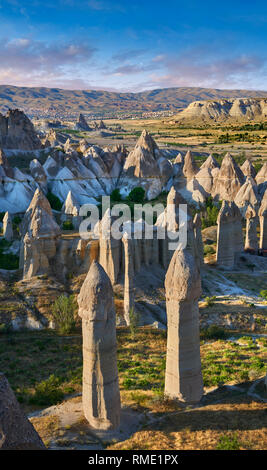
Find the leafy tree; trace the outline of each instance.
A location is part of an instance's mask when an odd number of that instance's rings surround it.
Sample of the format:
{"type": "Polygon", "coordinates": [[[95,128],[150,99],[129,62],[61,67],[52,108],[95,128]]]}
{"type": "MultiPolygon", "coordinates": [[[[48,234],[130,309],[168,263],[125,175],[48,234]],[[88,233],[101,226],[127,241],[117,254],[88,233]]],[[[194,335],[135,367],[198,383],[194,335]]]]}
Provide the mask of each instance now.
{"type": "Polygon", "coordinates": [[[136,203],[143,203],[145,198],[145,190],[141,187],[136,187],[130,192],[127,198],[130,201],[136,203]]]}
{"type": "Polygon", "coordinates": [[[52,209],[58,211],[60,211],[62,207],[63,204],[58,197],[51,192],[49,191],[46,196],[50,204],[52,209]]]}

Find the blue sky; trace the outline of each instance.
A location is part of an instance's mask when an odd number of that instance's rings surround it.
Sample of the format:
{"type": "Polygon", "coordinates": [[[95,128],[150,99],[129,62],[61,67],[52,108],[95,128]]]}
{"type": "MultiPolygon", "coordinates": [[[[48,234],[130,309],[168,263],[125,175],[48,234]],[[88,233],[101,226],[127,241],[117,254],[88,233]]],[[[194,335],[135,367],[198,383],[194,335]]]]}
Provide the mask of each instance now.
{"type": "Polygon", "coordinates": [[[255,0],[231,1],[218,2],[189,0],[185,1],[117,0],[0,0],[0,84],[58,87],[72,89],[102,89],[120,91],[139,91],[149,89],[182,86],[194,86],[220,88],[239,88],[267,90],[267,2],[255,0]]]}

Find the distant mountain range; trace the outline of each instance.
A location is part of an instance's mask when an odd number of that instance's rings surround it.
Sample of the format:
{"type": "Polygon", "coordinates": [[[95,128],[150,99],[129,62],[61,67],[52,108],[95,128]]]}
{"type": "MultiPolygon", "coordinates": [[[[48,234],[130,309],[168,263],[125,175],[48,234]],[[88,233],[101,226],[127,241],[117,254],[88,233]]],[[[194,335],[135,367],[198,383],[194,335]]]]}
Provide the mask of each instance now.
{"type": "Polygon", "coordinates": [[[107,116],[112,114],[149,112],[170,111],[176,112],[186,107],[192,102],[198,100],[215,100],[239,98],[248,98],[267,97],[267,91],[247,90],[224,90],[208,88],[186,87],[158,89],[136,93],[124,93],[96,90],[70,90],[55,88],[31,87],[19,87],[7,85],[0,85],[0,111],[4,112],[11,108],[19,108],[30,116],[41,116],[50,115],[61,116],[75,116],[81,112],[87,115],[107,116]]]}

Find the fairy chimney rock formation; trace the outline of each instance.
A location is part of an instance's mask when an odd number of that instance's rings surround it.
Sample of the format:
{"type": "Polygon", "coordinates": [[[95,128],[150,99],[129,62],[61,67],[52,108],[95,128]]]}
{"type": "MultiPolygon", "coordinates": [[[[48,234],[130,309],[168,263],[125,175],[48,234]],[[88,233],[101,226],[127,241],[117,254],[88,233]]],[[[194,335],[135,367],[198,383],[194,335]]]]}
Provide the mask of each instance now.
{"type": "Polygon", "coordinates": [[[60,229],[53,216],[51,207],[47,199],[39,188],[35,192],[34,196],[25,214],[22,224],[21,229],[24,242],[24,252],[22,249],[23,263],[21,259],[20,265],[24,265],[24,271],[23,275],[24,279],[29,279],[33,275],[42,274],[46,274],[50,267],[52,261],[56,254],[57,246],[57,242],[61,233],[60,229]]]}
{"type": "Polygon", "coordinates": [[[116,316],[115,312],[113,292],[110,280],[103,268],[97,261],[93,261],[91,265],[78,297],[79,315],[82,319],[83,341],[83,392],[82,397],[84,414],[90,425],[95,428],[104,430],[118,427],[120,420],[120,396],[118,379],[117,358],[116,327],[116,316]]]}
{"type": "Polygon", "coordinates": [[[143,177],[159,177],[160,173],[159,168],[157,164],[157,159],[159,156],[159,150],[157,145],[154,140],[149,133],[144,129],[134,148],[129,154],[126,160],[124,165],[124,169],[127,173],[128,176],[143,177]]]}
{"type": "Polygon", "coordinates": [[[21,410],[18,402],[4,374],[0,373],[0,450],[45,450],[45,447],[40,437],[30,422],[21,410]]]}
{"type": "Polygon", "coordinates": [[[263,197],[259,211],[260,227],[260,249],[267,250],[267,189],[266,189],[263,197]]]}
{"type": "Polygon", "coordinates": [[[267,162],[265,162],[262,167],[258,172],[255,179],[256,179],[256,182],[258,185],[263,183],[267,182],[267,162]]]}
{"type": "Polygon", "coordinates": [[[216,259],[218,265],[230,268],[234,267],[234,236],[233,217],[233,213],[228,201],[224,201],[218,215],[217,222],[218,226],[217,231],[217,246],[216,259]]]}
{"type": "Polygon", "coordinates": [[[168,323],[167,354],[165,381],[165,395],[172,399],[177,399],[188,404],[199,402],[203,394],[203,383],[201,369],[199,327],[199,316],[198,299],[201,294],[201,283],[199,270],[192,255],[186,250],[176,250],[171,260],[165,279],[167,317],[168,323]]]}
{"type": "Polygon", "coordinates": [[[134,307],[134,283],[133,248],[132,240],[130,240],[127,233],[125,233],[122,238],[124,249],[124,267],[125,271],[124,280],[124,318],[127,325],[131,324],[130,323],[130,315],[132,311],[133,313],[134,307]]]}
{"type": "Polygon", "coordinates": [[[80,113],[78,121],[76,125],[76,128],[84,131],[91,131],[92,129],[88,124],[83,114],[81,113],[80,113]]]}
{"type": "Polygon", "coordinates": [[[186,178],[188,182],[198,173],[199,169],[195,161],[191,151],[189,150],[186,154],[184,160],[183,173],[186,178]]]}
{"type": "Polygon", "coordinates": [[[256,210],[251,206],[248,206],[246,212],[245,216],[246,220],[246,233],[245,246],[245,250],[246,250],[257,253],[258,247],[258,241],[257,230],[258,222],[259,222],[256,210]]]}
{"type": "Polygon", "coordinates": [[[12,241],[13,239],[13,232],[12,219],[9,213],[10,212],[6,212],[4,217],[3,220],[3,237],[8,241],[12,241]]]}
{"type": "Polygon", "coordinates": [[[0,112],[0,146],[7,149],[32,150],[40,149],[42,146],[40,139],[39,139],[32,123],[28,117],[24,113],[24,112],[17,109],[10,109],[4,117],[0,112]]]}
{"type": "Polygon", "coordinates": [[[249,159],[246,159],[242,166],[240,167],[242,172],[243,172],[244,176],[249,177],[255,178],[256,176],[256,171],[252,163],[249,159]]]}
{"type": "Polygon", "coordinates": [[[244,176],[242,172],[231,155],[228,152],[224,157],[217,177],[213,192],[213,196],[217,196],[221,200],[226,200],[230,201],[233,200],[244,182],[244,176]]]}
{"type": "Polygon", "coordinates": [[[202,229],[202,222],[201,217],[199,213],[196,213],[196,214],[193,221],[194,231],[196,242],[197,258],[199,261],[199,265],[201,268],[204,264],[204,250],[202,236],[201,227],[202,229]]]}

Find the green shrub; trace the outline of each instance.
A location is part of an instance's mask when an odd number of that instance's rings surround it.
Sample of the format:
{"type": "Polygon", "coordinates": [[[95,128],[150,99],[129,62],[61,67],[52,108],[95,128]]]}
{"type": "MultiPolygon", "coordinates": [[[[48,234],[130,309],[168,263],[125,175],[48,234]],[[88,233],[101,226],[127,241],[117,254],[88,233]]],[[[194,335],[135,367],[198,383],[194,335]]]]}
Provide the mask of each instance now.
{"type": "Polygon", "coordinates": [[[206,296],[205,301],[208,307],[213,306],[214,304],[215,299],[216,301],[216,296],[211,296],[213,297],[207,297],[206,296]]]}
{"type": "Polygon", "coordinates": [[[57,298],[52,307],[52,316],[55,323],[56,327],[61,334],[67,334],[74,330],[75,324],[76,305],[75,300],[73,295],[69,296],[62,295],[57,298]]]}
{"type": "Polygon", "coordinates": [[[127,198],[130,201],[136,203],[143,203],[145,198],[145,190],[141,187],[136,187],[130,192],[127,198]]]}
{"type": "Polygon", "coordinates": [[[51,208],[57,211],[60,211],[62,207],[63,204],[58,197],[51,192],[49,191],[46,196],[51,206],[51,208]]]}
{"type": "Polygon", "coordinates": [[[213,254],[215,253],[215,249],[212,246],[208,245],[204,245],[204,255],[213,254]]]}
{"type": "Polygon", "coordinates": [[[121,201],[122,199],[120,192],[121,191],[117,188],[113,190],[110,195],[111,201],[121,201]]]}
{"type": "Polygon", "coordinates": [[[227,336],[227,334],[223,328],[216,325],[212,325],[207,328],[201,330],[200,333],[200,338],[201,340],[220,339],[225,339],[227,336]]]}
{"type": "Polygon", "coordinates": [[[267,289],[263,290],[260,291],[260,296],[263,297],[266,301],[267,299],[267,289]]]}
{"type": "Polygon", "coordinates": [[[74,230],[74,228],[73,223],[69,220],[65,221],[64,221],[62,225],[63,230],[74,230]]]}
{"type": "Polygon", "coordinates": [[[34,395],[30,398],[29,402],[32,404],[44,406],[54,405],[62,401],[64,397],[64,393],[60,388],[61,380],[53,374],[47,379],[41,382],[36,386],[34,395]]]}
{"type": "Polygon", "coordinates": [[[234,434],[228,434],[220,436],[219,441],[216,447],[217,450],[239,450],[241,445],[241,444],[238,439],[238,437],[236,433],[232,433],[234,434]]]}
{"type": "Polygon", "coordinates": [[[3,254],[0,248],[0,269],[13,270],[15,270],[19,268],[19,257],[13,254],[9,253],[3,254]]]}

